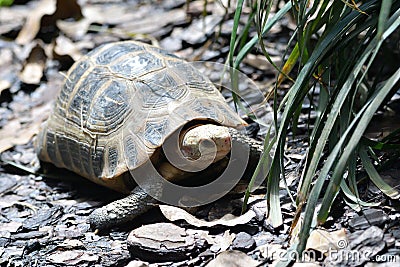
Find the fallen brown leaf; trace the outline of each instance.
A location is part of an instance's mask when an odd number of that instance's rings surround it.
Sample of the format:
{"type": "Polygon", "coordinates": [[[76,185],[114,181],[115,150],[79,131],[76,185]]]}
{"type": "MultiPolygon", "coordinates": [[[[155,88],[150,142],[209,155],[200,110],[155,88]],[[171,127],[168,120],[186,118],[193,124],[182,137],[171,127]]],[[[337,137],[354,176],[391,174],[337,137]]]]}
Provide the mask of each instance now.
{"type": "Polygon", "coordinates": [[[27,84],[39,84],[43,74],[47,57],[46,56],[43,47],[40,42],[37,42],[35,46],[33,46],[29,54],[28,58],[27,58],[19,75],[21,81],[27,84]]]}
{"type": "Polygon", "coordinates": [[[9,7],[1,6],[0,11],[0,35],[6,35],[15,31],[17,31],[21,29],[27,15],[30,11],[28,7],[24,6],[20,5],[22,6],[17,6],[9,7]]]}
{"type": "Polygon", "coordinates": [[[175,22],[179,23],[180,22],[185,21],[186,17],[185,11],[181,9],[172,10],[163,12],[147,13],[139,19],[128,21],[122,24],[117,25],[112,31],[118,34],[121,34],[121,36],[126,36],[138,34],[148,34],[154,37],[159,33],[165,31],[166,26],[175,22]]]}
{"type": "MultiPolygon", "coordinates": [[[[245,63],[257,69],[264,71],[265,75],[274,75],[278,72],[276,70],[266,58],[264,55],[258,55],[250,54],[242,61],[245,63]]],[[[271,58],[275,64],[279,65],[281,59],[277,56],[271,58]]]]}
{"type": "Polygon", "coordinates": [[[212,227],[217,225],[232,226],[249,223],[248,222],[256,216],[255,212],[252,210],[247,211],[246,213],[240,216],[235,216],[231,214],[227,214],[221,218],[211,221],[205,221],[197,218],[180,208],[166,205],[159,205],[160,210],[167,219],[171,221],[184,220],[191,225],[198,227],[212,227]]]}
{"type": "Polygon", "coordinates": [[[49,103],[33,108],[31,116],[35,119],[30,123],[22,124],[19,119],[20,118],[15,118],[9,121],[0,131],[0,153],[11,148],[16,145],[26,144],[31,140],[34,135],[38,133],[41,123],[47,118],[52,105],[49,103]]]}
{"type": "Polygon", "coordinates": [[[79,5],[76,0],[41,0],[37,7],[30,13],[25,24],[19,34],[16,40],[17,44],[26,44],[32,41],[37,35],[40,31],[41,27],[47,27],[56,25],[56,21],[61,19],[72,18],[78,19],[82,17],[81,9],[79,5]]]}
{"type": "Polygon", "coordinates": [[[20,67],[20,65],[18,61],[17,63],[14,57],[15,57],[15,53],[17,53],[15,50],[15,46],[13,47],[4,47],[0,49],[0,95],[3,90],[10,89],[13,83],[16,79],[16,75],[17,71],[20,67]]]}
{"type": "MultiPolygon", "coordinates": [[[[123,25],[129,22],[133,21],[135,22],[144,20],[142,19],[148,12],[144,13],[140,9],[133,12],[128,11],[125,6],[117,5],[108,5],[104,6],[100,5],[85,5],[82,9],[83,18],[77,21],[65,21],[61,20],[57,21],[57,27],[69,37],[75,40],[80,40],[86,34],[89,29],[90,25],[94,23],[104,25],[117,25],[121,24],[123,25]]],[[[154,20],[152,20],[152,24],[154,25],[154,20]]]]}
{"type": "Polygon", "coordinates": [[[35,134],[37,134],[41,125],[48,117],[53,106],[53,102],[60,89],[64,79],[64,76],[59,73],[55,73],[54,75],[49,76],[49,81],[46,86],[42,86],[36,89],[36,96],[28,96],[21,102],[14,101],[10,104],[10,108],[13,112],[13,116],[0,130],[0,153],[16,145],[25,144],[29,142],[35,134]]]}
{"type": "Polygon", "coordinates": [[[91,262],[95,263],[99,260],[99,256],[97,255],[92,255],[85,251],[81,250],[70,250],[72,251],[66,250],[68,251],[57,251],[47,256],[46,259],[52,263],[56,264],[69,265],[67,266],[76,265],[85,262],[91,262]]]}
{"type": "Polygon", "coordinates": [[[61,35],[56,38],[56,39],[50,46],[52,58],[61,63],[62,69],[69,69],[70,66],[81,57],[82,57],[82,54],[77,47],[76,43],[73,42],[68,38],[62,35],[61,35]]]}
{"type": "Polygon", "coordinates": [[[346,232],[344,228],[336,231],[329,232],[322,229],[318,229],[311,232],[310,236],[307,242],[306,249],[311,249],[319,251],[324,254],[327,255],[330,250],[344,249],[341,244],[348,244],[346,232]]]}
{"type": "Polygon", "coordinates": [[[6,80],[0,80],[0,95],[2,91],[10,88],[12,84],[11,83],[10,81],[6,80]]]}

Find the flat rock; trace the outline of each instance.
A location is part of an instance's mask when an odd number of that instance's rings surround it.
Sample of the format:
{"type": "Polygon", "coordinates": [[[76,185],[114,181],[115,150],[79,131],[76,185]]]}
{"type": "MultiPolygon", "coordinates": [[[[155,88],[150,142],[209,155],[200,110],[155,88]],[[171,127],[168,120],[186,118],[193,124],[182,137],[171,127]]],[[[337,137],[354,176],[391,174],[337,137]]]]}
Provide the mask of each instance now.
{"type": "Polygon", "coordinates": [[[17,180],[15,176],[13,175],[1,174],[0,185],[0,193],[3,193],[7,191],[11,188],[15,186],[17,184],[17,180]]]}
{"type": "Polygon", "coordinates": [[[239,232],[236,236],[234,240],[232,245],[233,249],[236,249],[244,251],[248,251],[255,247],[255,241],[253,237],[249,234],[245,232],[239,232]]]}
{"type": "Polygon", "coordinates": [[[160,43],[162,48],[166,49],[170,51],[177,51],[181,49],[182,47],[182,40],[178,39],[180,38],[169,37],[165,37],[160,43]]]}
{"type": "Polygon", "coordinates": [[[48,232],[46,231],[29,231],[31,232],[26,232],[18,233],[13,235],[13,239],[28,240],[34,239],[36,238],[40,238],[44,237],[48,235],[48,232]]]}
{"type": "Polygon", "coordinates": [[[384,231],[376,226],[373,226],[364,231],[359,231],[355,232],[350,235],[350,243],[349,245],[351,249],[359,249],[360,247],[374,245],[380,243],[383,239],[384,235],[384,231]]]}
{"type": "Polygon", "coordinates": [[[221,16],[213,15],[209,15],[204,18],[198,19],[193,21],[191,25],[182,33],[182,40],[191,46],[201,45],[203,43],[213,34],[217,25],[221,22],[222,18],[221,16]]]}
{"type": "Polygon", "coordinates": [[[27,219],[23,222],[23,228],[27,230],[35,230],[39,228],[41,226],[50,225],[56,223],[58,220],[62,215],[62,207],[60,206],[56,206],[46,209],[39,209],[36,215],[33,216],[27,219]]]}
{"type": "Polygon", "coordinates": [[[157,223],[155,224],[145,225],[134,230],[130,233],[127,240],[129,249],[134,256],[147,261],[164,261],[186,259],[191,255],[199,253],[201,249],[205,247],[205,240],[195,234],[191,234],[185,229],[170,223],[157,223]]]}
{"type": "Polygon", "coordinates": [[[1,231],[0,232],[0,247],[5,247],[10,243],[11,239],[11,233],[9,231],[5,231],[3,230],[1,231]]]}
{"type": "Polygon", "coordinates": [[[369,228],[371,226],[376,225],[374,226],[379,226],[385,223],[389,218],[388,216],[383,210],[379,209],[375,209],[371,208],[371,209],[364,210],[362,214],[356,216],[349,221],[349,226],[354,229],[356,230],[369,228]]]}
{"type": "MultiPolygon", "coordinates": [[[[375,256],[382,252],[385,248],[386,244],[384,240],[384,231],[376,226],[372,226],[366,230],[362,230],[352,233],[349,237],[349,246],[338,252],[345,253],[353,253],[356,257],[352,258],[340,257],[335,259],[328,257],[326,261],[332,263],[339,264],[342,266],[359,266],[369,261],[374,260],[375,256]]],[[[349,254],[342,254],[345,255],[351,255],[349,254]]]]}
{"type": "Polygon", "coordinates": [[[18,231],[22,225],[22,223],[20,222],[11,221],[7,223],[3,223],[1,227],[1,231],[8,231],[12,233],[14,233],[18,231]]]}

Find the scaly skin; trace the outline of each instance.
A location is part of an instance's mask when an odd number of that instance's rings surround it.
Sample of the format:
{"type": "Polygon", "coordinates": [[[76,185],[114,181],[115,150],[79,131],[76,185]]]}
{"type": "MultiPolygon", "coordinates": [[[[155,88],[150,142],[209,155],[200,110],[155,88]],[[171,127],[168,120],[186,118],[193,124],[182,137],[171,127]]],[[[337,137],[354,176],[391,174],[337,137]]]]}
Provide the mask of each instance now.
{"type": "MultiPolygon", "coordinates": [[[[126,223],[132,220],[139,215],[144,213],[152,208],[157,201],[157,200],[152,197],[145,192],[141,187],[138,186],[132,190],[131,194],[126,197],[112,202],[104,206],[93,211],[90,215],[88,220],[92,228],[98,230],[108,229],[121,224],[126,223]]],[[[161,194],[160,185],[154,185],[156,190],[161,194]]]]}
{"type": "Polygon", "coordinates": [[[254,158],[254,157],[258,159],[263,152],[263,143],[257,140],[251,138],[241,133],[234,129],[230,128],[229,127],[229,132],[231,136],[232,140],[232,142],[237,142],[243,145],[251,147],[250,148],[250,157],[254,158]]]}
{"type": "MultiPolygon", "coordinates": [[[[131,221],[136,217],[151,209],[157,201],[146,193],[143,189],[138,186],[131,192],[129,196],[112,202],[105,206],[97,209],[89,215],[89,222],[92,228],[97,230],[108,229],[123,223],[131,221]]],[[[254,162],[258,160],[263,150],[263,146],[261,142],[257,141],[246,136],[233,129],[228,129],[232,142],[237,142],[245,146],[250,146],[250,161],[254,162]]],[[[158,194],[162,195],[162,188],[161,184],[155,184],[154,183],[147,188],[158,194]]],[[[177,173],[181,172],[183,171],[176,169],[177,173]]],[[[226,139],[225,133],[222,137],[226,139]]],[[[169,168],[173,168],[170,165],[169,168]]],[[[151,179],[154,181],[157,179],[151,179]]]]}

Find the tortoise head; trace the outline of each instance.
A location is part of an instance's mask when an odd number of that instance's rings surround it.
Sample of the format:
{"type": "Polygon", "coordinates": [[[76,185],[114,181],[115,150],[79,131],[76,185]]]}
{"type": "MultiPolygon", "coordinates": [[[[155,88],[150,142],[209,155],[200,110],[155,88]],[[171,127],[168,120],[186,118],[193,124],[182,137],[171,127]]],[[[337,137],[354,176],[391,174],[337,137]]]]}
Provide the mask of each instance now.
{"type": "Polygon", "coordinates": [[[231,137],[229,131],[227,127],[210,124],[206,124],[189,128],[181,137],[181,150],[183,154],[187,159],[192,160],[199,160],[199,159],[210,162],[216,162],[222,159],[230,152],[231,148],[231,137]]]}

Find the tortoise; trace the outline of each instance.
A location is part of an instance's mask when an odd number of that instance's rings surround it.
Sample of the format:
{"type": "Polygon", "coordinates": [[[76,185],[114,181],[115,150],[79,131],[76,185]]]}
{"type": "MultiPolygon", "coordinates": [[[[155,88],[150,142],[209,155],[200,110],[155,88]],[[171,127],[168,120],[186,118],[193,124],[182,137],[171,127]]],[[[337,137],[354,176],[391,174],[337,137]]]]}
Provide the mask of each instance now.
{"type": "Polygon", "coordinates": [[[136,41],[122,41],[102,45],[92,50],[73,65],[68,72],[62,88],[56,100],[53,110],[48,119],[42,126],[35,142],[35,150],[40,160],[72,171],[96,183],[128,195],[94,211],[89,217],[90,225],[96,229],[109,228],[128,221],[148,210],[156,200],[155,194],[161,194],[160,184],[153,181],[148,186],[155,193],[151,194],[133,180],[131,172],[150,162],[156,167],[158,172],[169,180],[190,177],[188,173],[170,165],[160,148],[174,133],[178,132],[180,150],[188,160],[195,160],[199,158],[199,153],[207,154],[209,143],[213,143],[214,165],[229,154],[232,142],[239,142],[250,146],[253,154],[261,152],[262,147],[260,143],[241,134],[235,130],[247,124],[231,109],[215,86],[188,62],[160,48],[136,41]]]}

